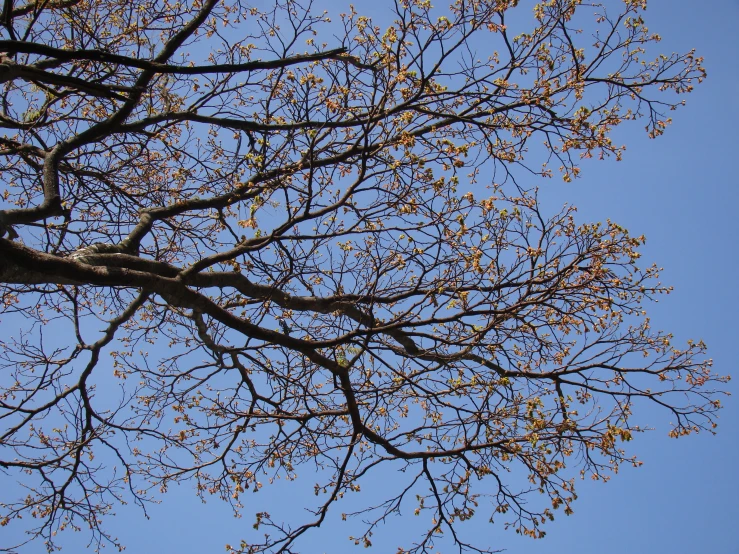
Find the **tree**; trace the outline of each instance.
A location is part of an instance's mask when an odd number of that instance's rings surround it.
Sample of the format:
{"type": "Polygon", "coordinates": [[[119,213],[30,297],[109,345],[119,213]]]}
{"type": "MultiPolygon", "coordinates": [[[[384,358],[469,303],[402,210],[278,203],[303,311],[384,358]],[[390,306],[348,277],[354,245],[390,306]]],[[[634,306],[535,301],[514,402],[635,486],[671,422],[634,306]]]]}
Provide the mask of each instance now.
{"type": "Polygon", "coordinates": [[[173,483],[193,480],[198,495],[220,497],[242,512],[242,495],[276,479],[295,480],[305,471],[316,474],[314,518],[286,523],[259,511],[254,534],[232,552],[297,552],[302,537],[372,475],[395,462],[407,483],[382,501],[343,515],[367,522],[355,542],[369,546],[378,525],[407,507],[431,521],[426,534],[408,539],[398,552],[430,552],[439,533],[450,535],[460,550],[489,551],[458,533],[457,523],[478,515],[537,538],[558,509],[570,513],[576,472],[604,480],[623,463],[640,464],[622,445],[643,428],[629,420],[635,405],[649,401],[672,413],[674,437],[714,428],[723,378],[712,373],[701,342],[675,347],[671,335],[651,329],[643,304],[670,289],[658,283],[658,268],[638,265],[642,241],[614,223],[577,225],[572,206],[547,216],[526,180],[536,177],[578,178],[580,158],[622,156],[609,135],[621,123],[643,118],[649,136],[658,137],[670,122],[666,116],[706,74],[695,54],[646,57],[657,37],[644,26],[645,0],[586,5],[578,0],[549,0],[523,7],[515,0],[458,0],[443,10],[421,0],[397,0],[394,23],[383,28],[350,8],[335,21],[298,1],[282,0],[268,11],[221,0],[170,3],[105,0],[54,0],[17,5],[6,0],[2,14],[2,168],[4,209],[0,213],[3,328],[18,330],[2,342],[0,465],[4,480],[21,480],[25,496],[1,498],[0,524],[21,526],[30,517],[29,541],[43,540],[51,548],[60,529],[89,527],[96,542],[118,544],[103,528],[104,515],[124,500],[144,506],[173,483]],[[523,470],[529,481],[506,480],[508,468],[523,470]]]}

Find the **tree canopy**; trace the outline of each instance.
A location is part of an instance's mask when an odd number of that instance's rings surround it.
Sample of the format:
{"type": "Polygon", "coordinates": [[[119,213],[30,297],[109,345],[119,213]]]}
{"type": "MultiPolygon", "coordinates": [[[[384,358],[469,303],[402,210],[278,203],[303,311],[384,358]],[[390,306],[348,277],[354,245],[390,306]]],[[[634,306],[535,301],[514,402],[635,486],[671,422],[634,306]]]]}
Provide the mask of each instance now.
{"type": "Polygon", "coordinates": [[[476,516],[537,538],[558,511],[570,513],[577,475],[606,480],[622,464],[640,464],[623,444],[644,428],[630,419],[641,403],[653,403],[671,414],[673,437],[713,429],[724,378],[713,373],[702,342],[673,345],[672,335],[651,328],[644,306],[670,289],[658,281],[659,268],[639,261],[643,240],[613,222],[580,223],[571,205],[554,211],[540,207],[534,182],[577,179],[582,158],[620,158],[624,149],[610,138],[615,127],[638,120],[656,138],[705,72],[695,53],[660,55],[651,52],[660,38],[645,27],[646,0],[577,1],[457,0],[449,6],[414,0],[389,2],[394,16],[381,24],[347,6],[344,14],[326,14],[307,1],[280,0],[264,9],[234,0],[33,0],[26,4],[6,0],[0,19],[0,158],[3,194],[0,215],[0,281],[3,336],[0,354],[0,464],[3,482],[20,481],[24,493],[0,492],[0,524],[25,528],[30,543],[54,548],[60,530],[87,528],[97,544],[120,543],[105,530],[105,516],[126,501],[145,507],[177,482],[193,482],[196,495],[220,497],[254,522],[254,531],[230,551],[250,554],[301,551],[301,538],[333,512],[364,523],[354,542],[367,547],[389,516],[414,512],[429,522],[426,533],[401,538],[398,553],[432,552],[437,536],[450,536],[460,551],[490,552],[496,545],[475,543],[457,525],[476,516]],[[316,481],[310,518],[286,522],[242,503],[247,491],[258,491],[278,479],[316,481]],[[361,484],[390,467],[401,472],[404,483],[379,502],[362,502],[361,484]]]}

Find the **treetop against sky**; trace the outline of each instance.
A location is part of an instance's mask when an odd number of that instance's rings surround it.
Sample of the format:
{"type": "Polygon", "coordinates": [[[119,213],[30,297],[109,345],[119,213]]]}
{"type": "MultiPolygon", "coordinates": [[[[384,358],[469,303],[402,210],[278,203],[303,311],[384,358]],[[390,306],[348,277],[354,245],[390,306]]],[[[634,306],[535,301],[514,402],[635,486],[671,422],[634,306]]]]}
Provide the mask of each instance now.
{"type": "Polygon", "coordinates": [[[354,543],[370,547],[389,517],[404,512],[421,516],[426,525],[398,538],[398,552],[433,552],[445,540],[459,551],[491,552],[496,546],[463,532],[460,523],[479,517],[539,539],[545,522],[572,511],[577,475],[606,481],[622,465],[641,464],[625,444],[646,427],[630,418],[635,407],[647,404],[670,414],[675,437],[713,429],[726,379],[712,372],[702,340],[678,344],[670,333],[653,329],[645,310],[652,300],[672,290],[658,281],[660,269],[640,260],[644,240],[613,222],[581,223],[573,206],[543,207],[533,181],[554,188],[579,177],[583,158],[621,158],[624,148],[612,139],[619,125],[642,125],[650,137],[662,135],[687,94],[706,77],[702,59],[691,51],[664,55],[644,20],[645,2],[459,0],[449,6],[421,1],[389,2],[393,15],[377,23],[355,6],[331,15],[308,3],[285,1],[259,7],[215,0],[189,2],[68,0],[25,4],[5,2],[0,30],[2,205],[0,227],[3,338],[0,371],[0,465],[4,480],[21,483],[0,498],[0,524],[29,532],[19,543],[55,545],[60,530],[84,528],[96,544],[120,544],[106,528],[106,516],[125,502],[145,508],[176,483],[191,482],[200,498],[218,497],[253,520],[253,529],[232,552],[298,552],[331,513],[351,522],[354,543]],[[315,495],[299,497],[309,511],[284,519],[243,499],[247,492],[308,478],[315,495]],[[390,467],[403,478],[381,498],[360,491],[390,467]]]}

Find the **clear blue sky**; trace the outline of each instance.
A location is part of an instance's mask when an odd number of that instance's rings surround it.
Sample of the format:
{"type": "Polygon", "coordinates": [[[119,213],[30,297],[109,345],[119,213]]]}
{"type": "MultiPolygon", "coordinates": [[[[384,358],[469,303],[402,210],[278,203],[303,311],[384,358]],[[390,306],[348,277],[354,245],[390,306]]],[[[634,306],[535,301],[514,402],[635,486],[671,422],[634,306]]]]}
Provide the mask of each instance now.
{"type": "MultiPolygon", "coordinates": [[[[688,98],[688,106],[674,114],[674,124],[663,137],[650,141],[639,124],[622,129],[615,140],[628,146],[624,161],[595,162],[585,165],[582,178],[570,184],[551,181],[543,191],[544,202],[576,204],[581,222],[611,219],[648,238],[643,257],[664,267],[663,281],[675,286],[675,292],[650,310],[654,326],[672,331],[677,339],[698,338],[706,341],[717,372],[736,376],[728,389],[737,391],[735,346],[739,343],[738,300],[739,179],[737,175],[739,114],[739,71],[736,23],[739,19],[739,0],[715,0],[703,3],[685,0],[650,0],[647,19],[650,29],[663,35],[662,51],[684,51],[693,47],[705,58],[709,79],[688,98]]],[[[644,410],[635,414],[635,420],[654,424],[657,430],[637,438],[632,450],[646,463],[639,469],[625,468],[609,484],[580,483],[573,515],[548,524],[547,537],[539,541],[521,538],[499,527],[479,523],[473,532],[482,534],[480,542],[521,554],[560,552],[614,554],[619,553],[738,554],[737,525],[739,494],[739,397],[725,399],[717,436],[701,435],[678,440],[668,439],[664,416],[644,410]]],[[[222,553],[225,542],[235,544],[251,530],[252,518],[234,519],[227,507],[214,500],[203,506],[191,491],[179,486],[164,497],[162,504],[151,509],[149,522],[134,508],[123,508],[108,522],[131,553],[222,553]]],[[[347,529],[334,519],[305,543],[303,552],[335,554],[352,551],[347,529]]],[[[407,523],[398,518],[383,529],[371,552],[392,553],[397,543],[393,538],[407,523]]],[[[275,502],[298,503],[301,492],[285,488],[264,491],[275,502]]],[[[83,533],[63,540],[68,552],[79,551],[86,544],[83,533]]],[[[339,0],[322,0],[319,6],[332,12],[341,11],[348,4],[339,0]]],[[[11,542],[8,529],[0,529],[0,545],[11,542]]],[[[360,14],[364,0],[354,0],[360,14]]],[[[374,11],[385,0],[373,0],[374,11]]]]}

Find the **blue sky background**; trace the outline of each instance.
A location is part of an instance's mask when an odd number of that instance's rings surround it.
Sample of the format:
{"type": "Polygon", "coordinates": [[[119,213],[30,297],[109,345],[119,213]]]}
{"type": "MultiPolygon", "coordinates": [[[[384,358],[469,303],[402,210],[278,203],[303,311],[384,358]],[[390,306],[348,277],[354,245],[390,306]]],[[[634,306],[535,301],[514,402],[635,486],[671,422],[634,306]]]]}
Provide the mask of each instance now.
{"type": "MultiPolygon", "coordinates": [[[[739,113],[739,49],[736,42],[739,0],[715,0],[700,3],[686,0],[650,0],[646,18],[650,29],[662,35],[661,50],[666,53],[694,48],[705,58],[709,79],[688,97],[688,105],[674,114],[674,125],[658,140],[649,140],[639,123],[619,129],[615,142],[628,144],[624,160],[585,163],[582,177],[569,185],[553,179],[542,190],[543,203],[554,208],[566,202],[578,205],[580,222],[612,219],[635,233],[648,236],[643,258],[664,267],[663,281],[676,287],[674,293],[649,309],[654,327],[672,331],[678,340],[704,339],[717,372],[737,376],[735,348],[739,342],[739,247],[739,181],[737,177],[739,113]]],[[[520,554],[557,553],[739,553],[739,476],[739,398],[725,398],[717,436],[704,435],[668,440],[665,416],[646,407],[636,412],[633,420],[654,425],[657,430],[637,437],[630,447],[646,463],[639,469],[624,468],[609,484],[582,482],[578,485],[579,498],[570,517],[560,516],[548,526],[546,539],[533,541],[484,523],[484,516],[470,526],[479,542],[520,554]]],[[[135,508],[122,507],[108,523],[131,553],[222,552],[225,543],[236,544],[251,531],[252,518],[234,519],[228,508],[214,499],[204,506],[187,487],[174,487],[152,511],[147,522],[135,508]]],[[[334,518],[305,542],[303,552],[335,554],[359,549],[346,540],[350,530],[334,518]]],[[[267,487],[255,497],[254,511],[261,510],[264,502],[300,504],[300,494],[313,494],[309,475],[295,487],[267,487]]],[[[387,524],[370,552],[395,553],[401,532],[414,522],[411,514],[387,524]]],[[[86,535],[71,535],[61,541],[69,552],[84,549],[86,535]]],[[[348,4],[338,0],[324,0],[317,5],[335,14],[348,4]]],[[[0,546],[18,540],[13,527],[0,529],[0,546]]],[[[369,484],[369,494],[393,485],[391,480],[369,484]]],[[[361,14],[365,0],[354,0],[361,14]]],[[[382,2],[375,0],[370,8],[376,12],[382,2]]],[[[737,391],[736,380],[729,384],[730,391],[737,391]]]]}

